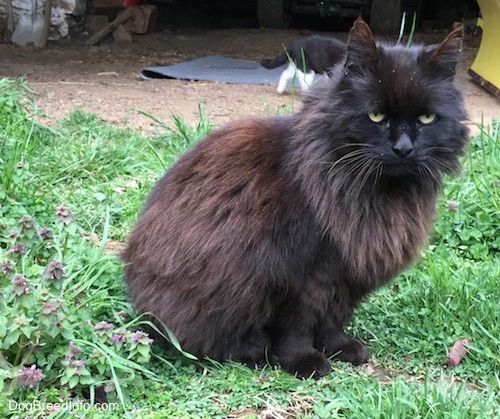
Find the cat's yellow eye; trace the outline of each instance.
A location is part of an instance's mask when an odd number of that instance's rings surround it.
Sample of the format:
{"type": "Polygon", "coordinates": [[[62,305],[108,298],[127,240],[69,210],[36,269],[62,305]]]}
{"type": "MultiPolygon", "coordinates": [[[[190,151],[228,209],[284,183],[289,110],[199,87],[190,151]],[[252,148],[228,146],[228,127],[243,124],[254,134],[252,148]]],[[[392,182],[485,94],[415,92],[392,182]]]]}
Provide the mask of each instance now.
{"type": "Polygon", "coordinates": [[[418,117],[418,120],[423,124],[430,124],[436,120],[436,114],[432,113],[428,114],[423,114],[418,117]]]}
{"type": "Polygon", "coordinates": [[[384,113],[376,112],[372,112],[368,114],[368,116],[372,122],[379,123],[385,120],[386,119],[386,115],[384,113]]]}

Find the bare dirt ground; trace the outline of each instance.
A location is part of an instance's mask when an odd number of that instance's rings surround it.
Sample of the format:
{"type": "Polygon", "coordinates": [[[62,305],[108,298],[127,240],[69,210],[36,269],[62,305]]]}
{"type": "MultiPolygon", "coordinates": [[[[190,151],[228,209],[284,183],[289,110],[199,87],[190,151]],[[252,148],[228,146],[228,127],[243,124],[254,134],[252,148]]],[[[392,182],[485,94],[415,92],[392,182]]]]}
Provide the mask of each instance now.
{"type": "MultiPolygon", "coordinates": [[[[283,45],[308,32],[297,30],[247,29],[185,29],[180,30],[168,30],[140,36],[136,35],[132,43],[117,43],[109,36],[96,46],[88,47],[83,45],[84,38],[69,45],[50,44],[46,50],[35,50],[7,44],[0,44],[0,77],[25,76],[29,86],[41,94],[38,100],[39,108],[51,118],[60,119],[76,108],[97,114],[106,121],[147,131],[153,124],[151,119],[137,113],[142,110],[165,122],[169,123],[171,114],[179,115],[191,124],[198,121],[198,104],[202,104],[211,123],[221,124],[244,116],[273,114],[284,108],[290,110],[300,106],[300,98],[291,94],[279,95],[273,85],[231,85],[222,83],[194,82],[171,80],[140,80],[139,71],[145,67],[173,64],[203,56],[217,54],[241,59],[254,60],[275,55],[283,45]]],[[[463,56],[457,72],[457,83],[462,88],[471,120],[480,123],[482,116],[486,121],[500,117],[500,101],[471,80],[467,72],[477,52],[480,38],[468,38],[465,42],[463,56]]],[[[419,36],[426,43],[439,42],[447,33],[442,32],[419,36]]],[[[337,38],[346,39],[347,33],[336,33],[337,38]]]]}

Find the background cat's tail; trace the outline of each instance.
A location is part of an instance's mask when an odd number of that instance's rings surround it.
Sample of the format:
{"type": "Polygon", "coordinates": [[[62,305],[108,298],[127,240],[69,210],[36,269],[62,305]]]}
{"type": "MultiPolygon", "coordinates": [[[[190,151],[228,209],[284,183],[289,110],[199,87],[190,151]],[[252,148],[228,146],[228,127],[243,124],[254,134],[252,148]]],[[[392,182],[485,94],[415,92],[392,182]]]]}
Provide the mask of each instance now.
{"type": "Polygon", "coordinates": [[[260,60],[260,64],[264,67],[268,69],[272,69],[283,65],[289,63],[288,57],[287,56],[285,52],[284,52],[272,59],[264,59],[260,60]]]}

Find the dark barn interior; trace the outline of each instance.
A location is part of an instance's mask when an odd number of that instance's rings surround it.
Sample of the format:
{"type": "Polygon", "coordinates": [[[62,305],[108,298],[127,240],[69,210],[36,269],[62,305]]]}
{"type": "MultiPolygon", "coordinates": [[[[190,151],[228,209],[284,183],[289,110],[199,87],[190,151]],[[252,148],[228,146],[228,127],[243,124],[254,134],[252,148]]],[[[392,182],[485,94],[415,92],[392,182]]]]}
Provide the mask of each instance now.
{"type": "Polygon", "coordinates": [[[314,0],[293,1],[289,0],[269,1],[262,1],[266,6],[259,5],[259,0],[223,0],[215,1],[199,0],[177,1],[167,0],[152,0],[147,2],[158,7],[158,28],[194,27],[217,28],[255,28],[261,26],[300,29],[308,29],[320,31],[346,31],[357,16],[361,15],[367,20],[379,19],[384,23],[396,16],[399,21],[404,11],[410,17],[416,12],[418,30],[446,29],[452,26],[454,22],[474,20],[479,14],[479,6],[475,0],[440,0],[429,2],[418,0],[387,1],[367,0],[318,2],[314,0]],[[280,4],[282,9],[281,17],[269,23],[269,14],[277,14],[280,4]]]}

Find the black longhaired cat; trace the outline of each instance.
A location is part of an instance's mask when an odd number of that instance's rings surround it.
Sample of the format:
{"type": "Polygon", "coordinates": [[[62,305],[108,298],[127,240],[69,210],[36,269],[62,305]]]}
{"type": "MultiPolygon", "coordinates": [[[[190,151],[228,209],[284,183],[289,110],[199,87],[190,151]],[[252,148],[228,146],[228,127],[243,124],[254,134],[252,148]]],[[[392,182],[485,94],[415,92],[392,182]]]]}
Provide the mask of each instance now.
{"type": "Polygon", "coordinates": [[[184,349],[200,357],[207,356],[217,360],[231,359],[252,365],[275,359],[285,370],[300,377],[321,377],[330,371],[329,357],[361,365],[370,357],[363,343],[344,334],[343,328],[359,301],[415,262],[430,233],[443,173],[456,172],[469,136],[462,122],[466,117],[461,94],[452,83],[462,41],[461,29],[453,30],[440,45],[406,47],[377,44],[367,24],[358,19],[350,31],[345,62],[334,69],[332,76],[312,88],[299,111],[289,116],[250,119],[234,122],[212,133],[182,157],[155,186],[122,255],[126,282],[137,312],[151,312],[173,331],[184,349]]]}

